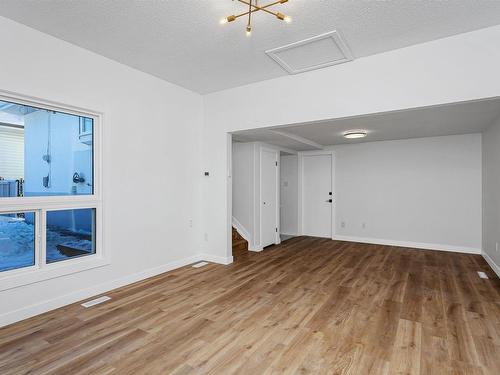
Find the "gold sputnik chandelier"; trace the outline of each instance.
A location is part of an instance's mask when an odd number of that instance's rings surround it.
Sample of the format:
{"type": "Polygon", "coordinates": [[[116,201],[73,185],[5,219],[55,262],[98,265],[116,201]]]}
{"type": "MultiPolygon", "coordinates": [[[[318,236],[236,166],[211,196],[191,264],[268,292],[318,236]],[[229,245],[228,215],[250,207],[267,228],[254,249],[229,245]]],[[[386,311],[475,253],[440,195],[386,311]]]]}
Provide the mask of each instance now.
{"type": "Polygon", "coordinates": [[[259,0],[238,0],[239,2],[244,4],[248,6],[248,11],[240,14],[235,15],[231,15],[221,20],[220,23],[223,24],[235,21],[238,18],[247,16],[247,21],[246,32],[247,36],[250,36],[252,31],[252,26],[251,22],[253,13],[260,11],[270,14],[277,18],[278,20],[287,22],[287,23],[291,22],[291,18],[279,12],[272,12],[269,8],[279,4],[283,4],[289,1],[287,0],[280,0],[264,5],[259,5],[259,0]]]}

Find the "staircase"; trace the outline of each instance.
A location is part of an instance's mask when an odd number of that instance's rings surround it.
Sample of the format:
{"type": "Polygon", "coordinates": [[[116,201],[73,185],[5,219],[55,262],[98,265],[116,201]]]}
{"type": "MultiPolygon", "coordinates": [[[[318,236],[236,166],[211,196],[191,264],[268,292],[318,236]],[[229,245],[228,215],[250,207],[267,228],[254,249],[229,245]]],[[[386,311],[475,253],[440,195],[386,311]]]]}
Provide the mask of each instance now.
{"type": "Polygon", "coordinates": [[[244,259],[244,258],[248,257],[248,243],[237,231],[233,226],[232,231],[232,255],[234,260],[244,259]]]}

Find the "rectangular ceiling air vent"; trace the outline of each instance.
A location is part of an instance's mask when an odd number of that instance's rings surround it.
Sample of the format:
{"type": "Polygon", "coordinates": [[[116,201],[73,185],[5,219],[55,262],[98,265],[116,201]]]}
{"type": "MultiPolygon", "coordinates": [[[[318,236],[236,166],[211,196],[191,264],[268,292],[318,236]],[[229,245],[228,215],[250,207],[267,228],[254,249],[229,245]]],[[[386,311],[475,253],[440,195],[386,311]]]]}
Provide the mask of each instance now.
{"type": "Polygon", "coordinates": [[[291,74],[296,74],[333,65],[352,61],[353,57],[347,46],[337,31],[333,31],[327,33],[266,51],[266,54],[274,60],[284,69],[291,74]]]}

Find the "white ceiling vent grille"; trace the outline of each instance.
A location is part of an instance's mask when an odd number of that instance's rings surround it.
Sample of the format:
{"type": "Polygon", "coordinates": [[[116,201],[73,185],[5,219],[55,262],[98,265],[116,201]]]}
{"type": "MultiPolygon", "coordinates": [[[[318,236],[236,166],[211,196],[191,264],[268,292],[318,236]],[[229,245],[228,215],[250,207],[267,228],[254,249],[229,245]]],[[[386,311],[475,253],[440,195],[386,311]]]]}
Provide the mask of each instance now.
{"type": "Polygon", "coordinates": [[[337,31],[333,31],[310,38],[287,45],[266,51],[266,54],[274,60],[284,69],[291,74],[295,74],[322,68],[354,60],[348,48],[337,31]]]}

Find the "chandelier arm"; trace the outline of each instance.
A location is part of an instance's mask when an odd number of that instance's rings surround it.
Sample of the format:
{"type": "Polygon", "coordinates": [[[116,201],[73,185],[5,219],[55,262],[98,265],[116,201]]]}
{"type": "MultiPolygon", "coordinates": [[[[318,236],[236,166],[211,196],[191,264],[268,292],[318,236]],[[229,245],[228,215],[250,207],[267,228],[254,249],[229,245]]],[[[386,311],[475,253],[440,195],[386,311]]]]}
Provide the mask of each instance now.
{"type": "MultiPolygon", "coordinates": [[[[261,10],[263,10],[269,7],[271,7],[278,4],[283,3],[279,0],[272,3],[267,4],[263,6],[256,5],[252,4],[252,7],[261,10]]],[[[245,0],[237,0],[240,2],[244,4],[249,5],[249,2],[245,0]]]]}
{"type": "MultiPolygon", "coordinates": [[[[264,6],[260,6],[254,5],[244,0],[237,0],[242,3],[253,7],[255,9],[251,11],[253,12],[257,12],[255,11],[261,10],[272,15],[277,16],[277,13],[271,11],[267,9],[265,9],[274,5],[280,4],[280,1],[277,1],[273,3],[268,4],[264,6]]],[[[248,14],[248,12],[244,13],[247,14],[248,14]]]]}
{"type": "Polygon", "coordinates": [[[249,4],[248,2],[249,8],[248,15],[247,32],[250,28],[251,30],[251,23],[252,7],[252,0],[250,0],[249,4]]]}
{"type": "MultiPolygon", "coordinates": [[[[233,16],[236,18],[234,19],[239,18],[245,16],[249,14],[249,11],[233,16]]],[[[277,14],[272,12],[272,11],[267,10],[267,14],[268,13],[271,14],[275,16],[277,16],[277,14]]],[[[255,9],[251,12],[254,13],[260,10],[262,9],[260,9],[255,9]]],[[[264,9],[261,10],[266,11],[264,9]]]]}
{"type": "Polygon", "coordinates": [[[283,4],[289,1],[287,0],[277,0],[263,6],[259,6],[259,0],[239,0],[237,1],[248,6],[248,11],[241,13],[237,15],[230,15],[220,22],[222,23],[231,22],[239,18],[244,16],[248,16],[247,25],[247,32],[249,35],[251,31],[252,13],[259,11],[263,11],[264,12],[272,15],[280,20],[290,21],[285,15],[279,12],[274,12],[266,9],[275,5],[283,4]]]}
{"type": "MultiPolygon", "coordinates": [[[[235,19],[238,18],[248,15],[251,12],[244,12],[246,13],[241,13],[234,16],[235,19]]],[[[277,15],[277,14],[272,12],[268,10],[267,13],[271,14],[276,17],[277,15]]],[[[251,13],[254,13],[260,10],[261,9],[256,9],[251,11],[253,12],[251,13]]],[[[262,10],[266,11],[263,9],[262,9],[262,10]]]]}

